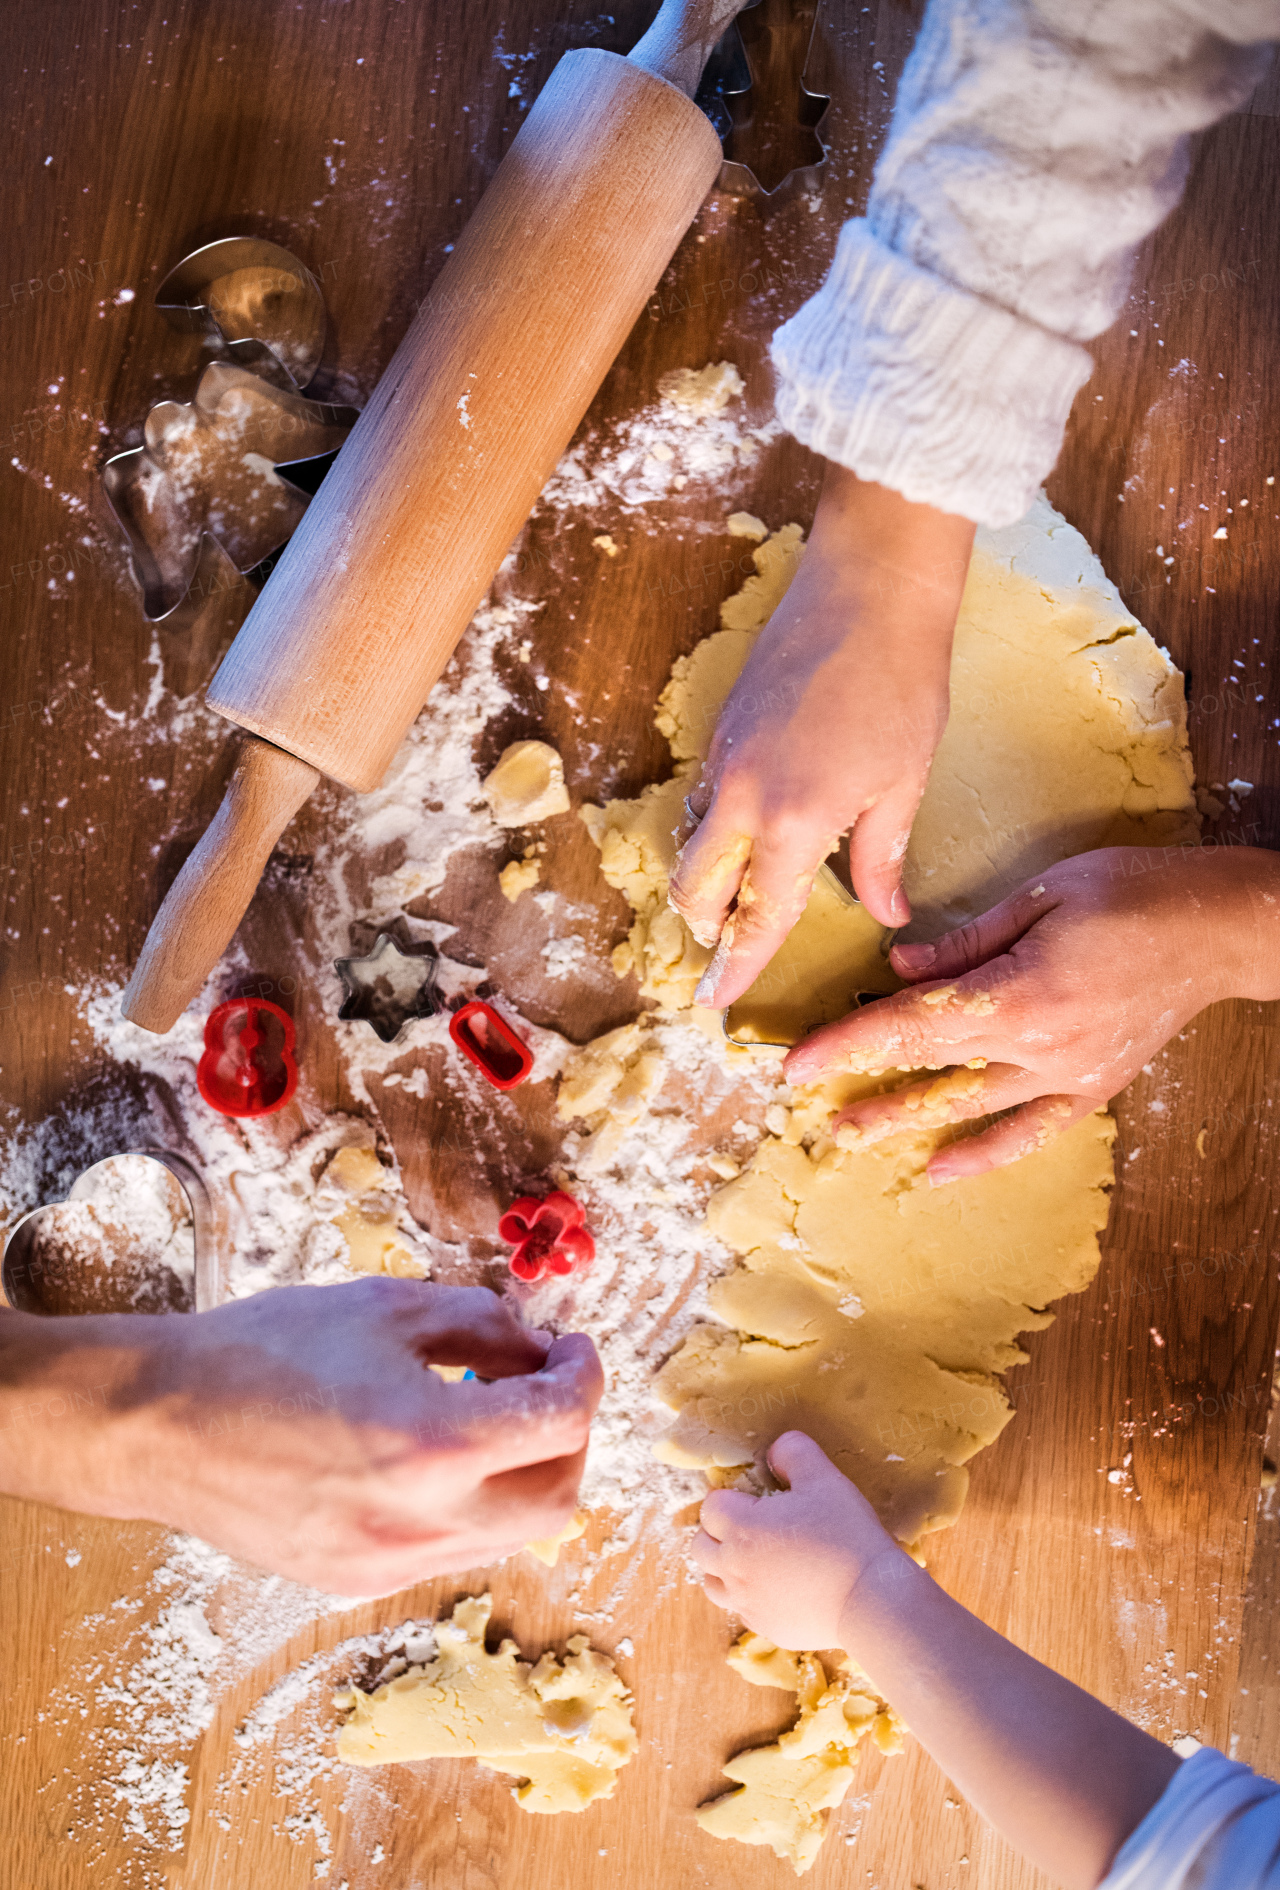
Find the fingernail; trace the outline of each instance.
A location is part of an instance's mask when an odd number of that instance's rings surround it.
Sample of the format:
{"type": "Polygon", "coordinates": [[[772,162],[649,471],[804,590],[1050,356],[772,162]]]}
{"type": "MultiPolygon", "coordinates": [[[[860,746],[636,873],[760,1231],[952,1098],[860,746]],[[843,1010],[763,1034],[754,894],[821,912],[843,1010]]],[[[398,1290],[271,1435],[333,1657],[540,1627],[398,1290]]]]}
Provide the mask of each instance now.
{"type": "Polygon", "coordinates": [[[733,941],[733,922],[731,917],[722,929],[713,957],[703,973],[695,992],[695,1003],[710,1007],[715,1007],[716,994],[727,967],[733,941]]]}
{"type": "Polygon", "coordinates": [[[936,1172],[931,1168],[926,1171],[931,1188],[941,1187],[959,1179],[960,1175],[948,1171],[936,1172]]]}
{"type": "Polygon", "coordinates": [[[896,945],[892,948],[894,954],[904,965],[913,970],[924,970],[933,964],[936,958],[936,948],[933,943],[921,942],[902,945],[896,945]]]}
{"type": "Polygon", "coordinates": [[[905,924],[910,918],[909,906],[901,886],[895,888],[890,898],[889,905],[890,912],[895,924],[905,924]]]}

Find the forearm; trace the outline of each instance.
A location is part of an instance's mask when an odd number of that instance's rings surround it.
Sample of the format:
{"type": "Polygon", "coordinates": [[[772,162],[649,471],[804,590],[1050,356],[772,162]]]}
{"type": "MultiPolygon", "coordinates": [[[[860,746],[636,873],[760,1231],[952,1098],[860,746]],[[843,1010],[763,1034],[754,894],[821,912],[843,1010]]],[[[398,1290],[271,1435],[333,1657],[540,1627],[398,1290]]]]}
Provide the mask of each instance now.
{"type": "Polygon", "coordinates": [[[901,83],[865,215],[845,225],[827,282],[774,337],[778,417],[807,446],[907,495],[1000,526],[1022,517],[1057,457],[1068,412],[1093,363],[1079,343],[1111,324],[1126,293],[1133,253],[1182,194],[1188,135],[1241,103],[1265,70],[1266,52],[1244,42],[1265,37],[1264,7],[1246,0],[1159,10],[1148,0],[1084,9],[1025,0],[931,0],[901,83]]]}
{"type": "Polygon", "coordinates": [[[0,1313],[0,1490],[7,1494],[102,1515],[131,1514],[131,1487],[139,1463],[138,1438],[126,1442],[130,1386],[136,1381],[147,1340],[153,1343],[164,1320],[134,1316],[46,1318],[3,1309],[0,1313]]]}
{"type": "Polygon", "coordinates": [[[1200,850],[1196,856],[1210,955],[1217,996],[1267,1002],[1280,999],[1280,854],[1269,849],[1226,846],[1200,850]]]}
{"type": "Polygon", "coordinates": [[[945,1594],[922,1569],[894,1547],[877,1557],[858,1580],[843,1611],[841,1643],[964,1795],[1020,1851],[1071,1890],[1092,1890],[1105,1876],[1118,1849],[1162,1794],[1179,1763],[1170,1751],[1088,1694],[1009,1643],[945,1594]]]}
{"type": "Polygon", "coordinates": [[[948,664],[957,608],[967,572],[975,531],[973,521],[929,505],[913,503],[893,489],[862,479],[836,461],[828,461],[805,560],[820,563],[827,592],[855,594],[864,606],[876,606],[875,624],[882,623],[885,607],[909,599],[918,607],[901,617],[894,611],[896,630],[942,652],[948,664]]]}

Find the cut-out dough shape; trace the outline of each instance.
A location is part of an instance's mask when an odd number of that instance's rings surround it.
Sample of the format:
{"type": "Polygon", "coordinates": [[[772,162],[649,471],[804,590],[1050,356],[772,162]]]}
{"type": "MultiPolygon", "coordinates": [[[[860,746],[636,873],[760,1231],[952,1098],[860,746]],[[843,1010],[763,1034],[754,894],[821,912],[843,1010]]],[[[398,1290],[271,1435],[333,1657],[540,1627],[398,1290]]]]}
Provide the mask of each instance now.
{"type": "Polygon", "coordinates": [[[852,898],[828,868],[820,868],[804,912],[775,956],[724,1016],[725,1035],[736,1044],[792,1045],[821,1024],[837,1021],[869,996],[886,995],[902,988],[887,956],[893,934],[877,922],[860,903],[852,898]]]}
{"type": "Polygon", "coordinates": [[[523,1810],[538,1813],[576,1812],[613,1793],[618,1773],[637,1748],[629,1694],[608,1657],[590,1648],[584,1635],[571,1636],[563,1662],[547,1651],[534,1666],[520,1659],[516,1642],[505,1638],[495,1653],[484,1647],[492,1597],[487,1594],[458,1601],[449,1620],[436,1626],[436,1657],[395,1677],[369,1694],[353,1688],[335,1695],[335,1703],[349,1715],[337,1736],[338,1758],[347,1764],[370,1766],[439,1757],[472,1759],[518,1780],[512,1794],[523,1810]]]}
{"type": "Polygon", "coordinates": [[[698,1825],[715,1836],[768,1847],[803,1875],[815,1861],[824,1839],[831,1809],[841,1802],[853,1778],[859,1743],[869,1735],[882,1753],[893,1754],[902,1749],[904,1728],[892,1710],[871,1690],[864,1674],[846,1659],[831,1678],[816,1654],[787,1652],[749,1631],[729,1650],[728,1664],[751,1684],[795,1690],[799,1715],[796,1724],[771,1745],[739,1752],[723,1767],[739,1788],[697,1809],[698,1825]]]}

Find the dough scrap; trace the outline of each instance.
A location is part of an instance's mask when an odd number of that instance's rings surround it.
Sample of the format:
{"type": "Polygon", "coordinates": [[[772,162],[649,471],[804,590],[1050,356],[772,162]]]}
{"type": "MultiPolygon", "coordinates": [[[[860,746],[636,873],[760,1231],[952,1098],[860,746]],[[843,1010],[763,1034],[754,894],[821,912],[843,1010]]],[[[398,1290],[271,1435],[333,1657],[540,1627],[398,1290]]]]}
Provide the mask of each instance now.
{"type": "Polygon", "coordinates": [[[496,823],[505,827],[519,827],[535,823],[568,811],[570,803],[565,785],[562,759],[557,750],[548,743],[535,740],[522,740],[509,745],[482,783],[482,790],[496,823]]]}
{"type": "Polygon", "coordinates": [[[514,904],[526,890],[530,890],[538,883],[541,873],[541,862],[536,858],[509,861],[501,870],[498,877],[501,892],[508,901],[514,904]]]}
{"type": "Polygon", "coordinates": [[[579,1173],[596,1173],[609,1166],[626,1136],[642,1121],[667,1072],[661,1047],[653,1040],[651,1023],[643,1016],[632,1024],[616,1029],[589,1043],[566,1060],[557,1098],[557,1112],[561,1121],[586,1120],[591,1135],[576,1163],[579,1173]]]}
{"type": "Polygon", "coordinates": [[[727,1663],[751,1684],[795,1689],[799,1711],[798,1721],[773,1744],[737,1753],[722,1769],[739,1787],[696,1810],[698,1825],[715,1836],[769,1847],[801,1876],[815,1861],[825,1836],[830,1810],[841,1802],[853,1777],[859,1743],[867,1736],[887,1755],[901,1750],[904,1728],[892,1710],[871,1690],[864,1674],[846,1659],[831,1678],[815,1653],[789,1654],[749,1631],[730,1650],[727,1663]]]}
{"type": "Polygon", "coordinates": [[[686,367],[675,369],[663,375],[658,382],[659,393],[663,401],[683,411],[694,419],[714,416],[724,411],[730,401],[743,393],[745,385],[737,368],[730,362],[722,361],[696,369],[686,367]]]}
{"type": "Polygon", "coordinates": [[[578,1509],[560,1531],[551,1537],[532,1540],[524,1544],[524,1548],[547,1566],[552,1567],[557,1565],[561,1547],[567,1542],[580,1538],[585,1530],[588,1518],[586,1512],[578,1509]]]}
{"type": "Polygon", "coordinates": [[[759,542],[769,536],[767,525],[756,516],[745,511],[739,511],[730,515],[727,521],[727,529],[730,535],[749,537],[759,542]]]}
{"type": "Polygon", "coordinates": [[[469,1758],[519,1780],[512,1794],[523,1810],[536,1813],[576,1812],[614,1792],[618,1773],[638,1748],[629,1694],[607,1656],[590,1648],[585,1635],[570,1636],[564,1661],[546,1651],[534,1666],[522,1660],[515,1642],[505,1638],[495,1653],[484,1647],[493,1598],[488,1594],[458,1601],[449,1620],[436,1625],[436,1656],[388,1681],[370,1694],[354,1688],[335,1694],[335,1704],[349,1714],[336,1737],[339,1760],[364,1767],[436,1757],[469,1758]]]}
{"type": "Polygon", "coordinates": [[[324,1171],[321,1186],[345,1203],[330,1219],[347,1245],[347,1264],[355,1272],[388,1274],[397,1277],[425,1277],[428,1270],[423,1261],[410,1252],[400,1235],[399,1219],[401,1203],[393,1176],[381,1163],[374,1147],[366,1145],[350,1145],[337,1150],[324,1171]]]}

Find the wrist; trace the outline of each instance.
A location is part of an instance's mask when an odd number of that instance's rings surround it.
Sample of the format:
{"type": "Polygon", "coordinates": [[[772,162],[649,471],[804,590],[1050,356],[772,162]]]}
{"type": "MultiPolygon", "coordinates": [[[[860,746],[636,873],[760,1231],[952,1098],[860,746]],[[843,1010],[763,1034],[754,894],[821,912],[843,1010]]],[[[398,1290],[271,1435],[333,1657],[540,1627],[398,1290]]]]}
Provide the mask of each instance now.
{"type": "Polygon", "coordinates": [[[923,1583],[933,1588],[932,1580],[895,1538],[884,1530],[882,1543],[869,1554],[858,1559],[858,1566],[839,1611],[839,1646],[865,1668],[890,1617],[897,1617],[917,1606],[923,1583]]]}
{"type": "Polygon", "coordinates": [[[1194,856],[1197,878],[1196,897],[1200,920],[1197,937],[1208,988],[1205,1003],[1232,998],[1266,1002],[1280,999],[1280,854],[1268,849],[1229,846],[1199,849],[1194,856]]]}
{"type": "Polygon", "coordinates": [[[909,600],[912,629],[926,643],[944,642],[948,660],[955,618],[967,574],[975,530],[972,521],[909,500],[889,488],[862,480],[836,462],[828,462],[810,541],[810,551],[846,572],[848,581],[881,606],[909,600]]]}

